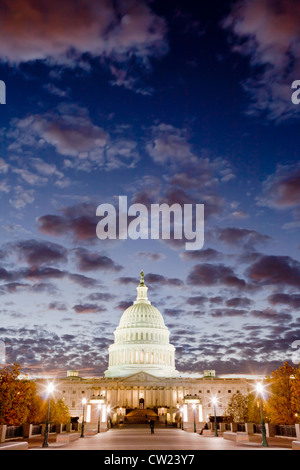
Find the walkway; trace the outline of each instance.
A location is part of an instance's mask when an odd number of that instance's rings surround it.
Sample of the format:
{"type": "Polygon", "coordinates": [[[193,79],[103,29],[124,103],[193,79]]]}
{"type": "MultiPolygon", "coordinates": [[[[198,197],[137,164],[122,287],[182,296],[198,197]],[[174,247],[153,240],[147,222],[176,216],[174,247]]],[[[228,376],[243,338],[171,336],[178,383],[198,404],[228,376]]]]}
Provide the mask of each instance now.
{"type": "Polygon", "coordinates": [[[171,428],[159,427],[155,429],[155,433],[151,435],[149,427],[144,425],[138,426],[130,425],[123,428],[114,428],[104,433],[84,437],[67,444],[50,443],[49,448],[31,447],[32,450],[116,450],[167,450],[171,451],[190,450],[263,450],[279,449],[282,450],[284,448],[272,446],[265,448],[259,444],[253,443],[237,443],[223,439],[222,437],[209,437],[190,432],[186,432],[175,428],[171,428]]]}

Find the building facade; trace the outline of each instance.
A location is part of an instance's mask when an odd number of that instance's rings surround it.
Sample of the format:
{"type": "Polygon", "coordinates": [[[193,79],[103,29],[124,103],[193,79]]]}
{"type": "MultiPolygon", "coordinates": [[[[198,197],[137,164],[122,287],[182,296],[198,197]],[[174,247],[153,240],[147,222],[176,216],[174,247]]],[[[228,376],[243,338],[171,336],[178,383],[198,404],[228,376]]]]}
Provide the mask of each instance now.
{"type": "MultiPolygon", "coordinates": [[[[147,296],[147,289],[142,271],[140,283],[137,289],[137,297],[132,306],[125,310],[114,333],[114,342],[109,348],[109,363],[104,377],[94,378],[79,377],[78,371],[68,371],[66,378],[56,380],[55,398],[62,398],[69,408],[71,416],[80,421],[84,415],[85,422],[91,427],[95,427],[100,422],[102,427],[106,427],[108,422],[113,424],[123,422],[147,422],[150,416],[169,424],[182,422],[187,430],[190,426],[201,426],[215,415],[222,416],[233,394],[237,393],[246,394],[253,389],[252,380],[241,378],[221,378],[216,376],[214,371],[204,371],[203,377],[180,377],[175,367],[175,348],[169,341],[170,334],[158,309],[152,306],[147,296]]],[[[45,380],[37,380],[41,392],[45,384],[45,380]]]]}

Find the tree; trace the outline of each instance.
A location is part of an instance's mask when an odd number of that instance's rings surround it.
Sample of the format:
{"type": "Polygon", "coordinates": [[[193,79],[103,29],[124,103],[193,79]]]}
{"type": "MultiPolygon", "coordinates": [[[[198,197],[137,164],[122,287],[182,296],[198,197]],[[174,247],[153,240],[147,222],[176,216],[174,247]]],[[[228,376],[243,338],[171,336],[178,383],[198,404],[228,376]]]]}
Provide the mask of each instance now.
{"type": "Polygon", "coordinates": [[[268,393],[267,408],[267,412],[271,422],[277,424],[294,424],[299,418],[300,389],[299,388],[299,368],[294,367],[286,362],[280,367],[271,373],[266,382],[268,384],[267,389],[268,393]]]}
{"type": "Polygon", "coordinates": [[[36,387],[34,383],[25,379],[20,380],[18,378],[20,374],[20,367],[17,363],[0,369],[0,423],[8,425],[21,425],[27,422],[33,397],[36,395],[36,387]]]}
{"type": "Polygon", "coordinates": [[[247,422],[248,416],[248,411],[249,399],[248,395],[244,395],[237,391],[231,398],[226,409],[225,414],[226,420],[230,422],[243,423],[247,422]]]}
{"type": "Polygon", "coordinates": [[[293,409],[295,412],[295,418],[296,418],[295,422],[300,423],[300,362],[298,368],[294,368],[294,378],[292,381],[292,405],[293,409]]]}
{"type": "MultiPolygon", "coordinates": [[[[256,395],[255,393],[250,393],[248,396],[248,422],[251,423],[260,423],[261,421],[260,406],[259,399],[256,395]]],[[[266,421],[268,421],[266,414],[265,404],[263,402],[263,413],[266,421]]]]}
{"type": "Polygon", "coordinates": [[[70,423],[71,420],[68,406],[65,403],[63,399],[58,399],[55,403],[53,399],[51,402],[51,408],[50,421],[54,424],[66,424],[70,423]]]}

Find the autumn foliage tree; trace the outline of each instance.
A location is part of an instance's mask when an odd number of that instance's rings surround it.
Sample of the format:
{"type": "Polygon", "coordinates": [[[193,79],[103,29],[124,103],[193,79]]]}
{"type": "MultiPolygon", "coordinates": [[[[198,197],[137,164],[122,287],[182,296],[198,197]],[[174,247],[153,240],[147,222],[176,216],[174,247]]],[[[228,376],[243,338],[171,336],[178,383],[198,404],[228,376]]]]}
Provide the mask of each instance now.
{"type": "Polygon", "coordinates": [[[299,422],[300,414],[300,368],[289,364],[286,362],[280,367],[271,373],[266,379],[268,397],[267,402],[267,411],[270,421],[271,422],[277,424],[294,424],[299,422]]]}
{"type": "MultiPolygon", "coordinates": [[[[272,372],[264,381],[265,391],[263,401],[263,413],[265,421],[276,424],[291,425],[296,423],[300,423],[300,366],[294,366],[285,362],[282,366],[272,372]]],[[[260,414],[260,407],[257,394],[253,385],[253,391],[247,395],[243,395],[239,393],[234,394],[229,403],[225,412],[225,420],[231,422],[246,422],[259,423],[261,419],[260,414]]]]}
{"type": "MultiPolygon", "coordinates": [[[[20,367],[17,363],[0,369],[0,424],[19,426],[26,423],[37,424],[46,422],[48,406],[48,400],[38,396],[35,382],[27,379],[20,379],[20,367]]],[[[66,424],[70,422],[70,416],[68,408],[61,398],[55,402],[52,398],[51,403],[51,412],[50,419],[53,424],[66,424]]]]}
{"type": "Polygon", "coordinates": [[[36,386],[32,381],[26,380],[19,380],[18,377],[20,374],[20,367],[18,364],[14,364],[0,369],[0,423],[10,425],[21,425],[26,422],[30,413],[31,404],[36,393],[36,386]]]}

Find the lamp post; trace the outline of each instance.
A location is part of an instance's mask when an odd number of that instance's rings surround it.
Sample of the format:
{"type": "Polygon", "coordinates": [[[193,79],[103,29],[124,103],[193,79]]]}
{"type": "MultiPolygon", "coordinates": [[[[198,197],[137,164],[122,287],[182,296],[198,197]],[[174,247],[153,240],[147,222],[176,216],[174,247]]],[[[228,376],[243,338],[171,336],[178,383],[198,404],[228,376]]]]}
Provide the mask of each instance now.
{"type": "Polygon", "coordinates": [[[107,411],[106,419],[107,423],[107,429],[111,428],[109,427],[110,425],[109,419],[110,411],[110,407],[108,404],[107,411]]]}
{"type": "Polygon", "coordinates": [[[257,383],[256,388],[256,390],[259,396],[260,410],[261,419],[262,435],[262,446],[268,447],[268,444],[266,435],[266,431],[263,413],[262,399],[263,395],[264,387],[262,383],[257,383]]]}
{"type": "Polygon", "coordinates": [[[54,385],[51,383],[47,385],[48,401],[48,408],[46,424],[44,435],[44,439],[43,442],[42,447],[47,447],[49,446],[48,441],[49,432],[50,416],[50,405],[51,395],[54,389],[54,385]]]}
{"type": "Polygon", "coordinates": [[[193,411],[194,425],[194,433],[196,433],[196,422],[195,415],[196,405],[194,404],[192,405],[193,411]]]}
{"type": "Polygon", "coordinates": [[[185,429],[183,427],[183,412],[184,410],[182,406],[181,408],[181,430],[185,429]]]}
{"type": "Polygon", "coordinates": [[[99,404],[98,407],[98,433],[100,433],[100,418],[101,404],[99,404]]]}
{"type": "Polygon", "coordinates": [[[84,398],[82,399],[83,411],[82,425],[81,430],[81,436],[79,437],[83,438],[84,436],[84,415],[86,400],[87,402],[86,398],[84,398]]]}
{"type": "Polygon", "coordinates": [[[217,424],[216,413],[216,409],[217,399],[218,398],[214,397],[213,396],[212,401],[214,408],[214,429],[215,427],[214,431],[215,437],[218,437],[217,424]]]}

